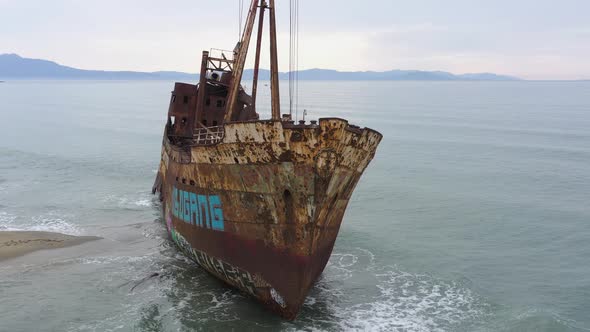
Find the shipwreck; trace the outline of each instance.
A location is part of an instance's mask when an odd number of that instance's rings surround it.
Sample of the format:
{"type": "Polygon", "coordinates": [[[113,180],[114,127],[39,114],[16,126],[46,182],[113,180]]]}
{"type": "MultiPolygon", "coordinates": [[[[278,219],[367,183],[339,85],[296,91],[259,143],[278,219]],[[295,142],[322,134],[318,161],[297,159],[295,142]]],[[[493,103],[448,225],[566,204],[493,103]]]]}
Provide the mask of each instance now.
{"type": "Polygon", "coordinates": [[[377,131],[352,125],[340,118],[322,118],[317,121],[294,121],[291,113],[282,115],[280,110],[275,8],[275,0],[252,0],[241,39],[233,51],[210,50],[202,53],[199,84],[176,83],[171,97],[162,145],[161,160],[153,191],[159,194],[166,226],[173,240],[184,253],[212,275],[250,295],[286,319],[295,318],[309,291],[326,266],[334,246],[347,205],[361,176],[374,156],[382,137],[377,131]],[[272,118],[261,120],[255,109],[265,12],[269,15],[270,37],[270,81],[272,118]],[[247,93],[241,83],[249,46],[257,16],[258,20],[254,74],[251,94],[247,93]]]}

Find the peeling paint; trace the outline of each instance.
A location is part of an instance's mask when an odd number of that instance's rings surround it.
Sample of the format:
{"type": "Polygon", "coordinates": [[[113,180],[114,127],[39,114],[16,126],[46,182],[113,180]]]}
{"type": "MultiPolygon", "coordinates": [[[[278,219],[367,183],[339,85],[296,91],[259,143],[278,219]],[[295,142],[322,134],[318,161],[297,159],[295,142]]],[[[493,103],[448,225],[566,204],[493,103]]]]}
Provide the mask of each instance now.
{"type": "Polygon", "coordinates": [[[210,227],[199,227],[199,222],[186,222],[185,214],[172,214],[169,229],[173,229],[177,239],[181,234],[183,251],[204,252],[210,259],[195,259],[201,266],[212,274],[258,299],[272,310],[289,319],[293,319],[302,305],[309,290],[324,268],[330,256],[346,208],[355,186],[374,155],[382,136],[376,131],[349,126],[346,120],[329,118],[319,120],[318,124],[301,126],[277,121],[260,121],[228,123],[224,125],[225,135],[219,143],[206,145],[186,144],[181,147],[167,139],[165,134],[159,177],[162,183],[159,187],[163,200],[164,209],[174,209],[175,190],[188,193],[188,206],[191,213],[191,193],[209,198],[216,197],[223,214],[223,233],[210,227]],[[212,263],[205,263],[218,260],[250,275],[244,279],[265,287],[255,287],[231,280],[212,263]]]}

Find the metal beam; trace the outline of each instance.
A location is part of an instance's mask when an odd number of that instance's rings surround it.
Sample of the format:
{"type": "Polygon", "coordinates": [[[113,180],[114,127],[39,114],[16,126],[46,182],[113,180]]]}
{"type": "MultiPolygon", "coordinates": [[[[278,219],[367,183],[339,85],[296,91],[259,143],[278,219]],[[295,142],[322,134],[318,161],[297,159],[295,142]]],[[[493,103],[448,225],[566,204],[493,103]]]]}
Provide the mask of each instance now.
{"type": "Polygon", "coordinates": [[[232,82],[227,105],[225,112],[224,122],[227,123],[232,121],[232,117],[239,93],[239,90],[244,68],[249,46],[250,41],[257,13],[258,0],[252,0],[252,1],[246,23],[246,25],[238,53],[238,54],[233,73],[232,82]]]}
{"type": "Polygon", "coordinates": [[[196,128],[195,124],[200,124],[201,119],[198,116],[202,117],[204,110],[205,104],[206,85],[207,80],[206,76],[207,72],[207,64],[209,60],[209,52],[204,51],[202,55],[202,62],[201,67],[200,78],[197,95],[197,106],[195,112],[196,112],[194,118],[195,123],[192,124],[194,129],[196,128]]]}
{"type": "Polygon", "coordinates": [[[261,47],[264,24],[264,15],[267,4],[265,0],[261,0],[260,5],[260,12],[259,21],[257,42],[256,49],[255,63],[254,72],[252,92],[252,107],[255,112],[256,106],[257,92],[259,72],[260,62],[261,47]]]}
{"type": "Polygon", "coordinates": [[[280,94],[279,90],[278,67],[277,42],[276,21],[275,4],[275,0],[270,0],[270,42],[271,64],[271,78],[272,116],[272,120],[280,120],[281,116],[280,105],[280,94]]]}

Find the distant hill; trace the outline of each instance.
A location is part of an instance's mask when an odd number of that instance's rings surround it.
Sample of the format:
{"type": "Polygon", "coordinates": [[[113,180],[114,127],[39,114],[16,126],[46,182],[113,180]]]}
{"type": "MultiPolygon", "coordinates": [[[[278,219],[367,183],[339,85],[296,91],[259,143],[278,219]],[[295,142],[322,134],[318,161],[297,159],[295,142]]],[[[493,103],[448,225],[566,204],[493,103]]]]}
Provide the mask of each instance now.
{"type": "MultiPolygon", "coordinates": [[[[396,70],[381,72],[370,71],[360,72],[345,72],[333,70],[319,69],[311,69],[297,72],[300,80],[336,80],[369,81],[404,81],[408,80],[417,81],[478,81],[509,81],[520,80],[519,78],[508,76],[489,73],[466,74],[458,75],[441,71],[396,70]]],[[[269,79],[271,73],[267,70],[261,70],[260,77],[263,79],[269,79]]],[[[243,75],[249,79],[252,75],[252,70],[246,70],[243,75]]],[[[280,73],[280,79],[288,79],[290,73],[280,73]]]]}
{"type": "Polygon", "coordinates": [[[85,70],[64,66],[51,61],[36,59],[23,58],[15,54],[2,54],[0,57],[0,79],[69,79],[114,80],[163,80],[176,78],[180,79],[193,80],[198,79],[198,75],[176,72],[165,72],[167,71],[148,73],[144,72],[122,71],[109,71],[85,70]]]}
{"type": "MultiPolygon", "coordinates": [[[[100,80],[171,80],[198,81],[199,74],[195,74],[171,71],[145,72],[84,70],[61,65],[47,60],[24,58],[14,54],[0,54],[0,79],[77,79],[100,80]]],[[[458,81],[462,80],[471,81],[510,81],[519,79],[514,77],[487,73],[455,75],[451,73],[439,71],[396,70],[381,72],[368,71],[364,72],[343,72],[334,70],[318,69],[298,71],[299,80],[337,80],[402,81],[406,80],[433,81],[458,81]]],[[[269,70],[261,70],[260,78],[267,81],[270,76],[269,70]]],[[[244,78],[251,79],[253,75],[253,69],[244,71],[244,78]]],[[[288,79],[290,73],[280,73],[280,79],[288,79]]]]}

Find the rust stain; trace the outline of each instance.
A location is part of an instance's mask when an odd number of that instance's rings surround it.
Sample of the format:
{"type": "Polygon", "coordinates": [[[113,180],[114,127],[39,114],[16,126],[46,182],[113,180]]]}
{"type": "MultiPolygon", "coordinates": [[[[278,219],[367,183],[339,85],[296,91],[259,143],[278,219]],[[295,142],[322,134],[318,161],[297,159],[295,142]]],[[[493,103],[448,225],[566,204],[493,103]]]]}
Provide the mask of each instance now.
{"type": "Polygon", "coordinates": [[[307,293],[325,266],[335,242],[346,206],[362,173],[372,158],[382,137],[379,133],[369,129],[350,128],[345,120],[331,118],[319,120],[319,130],[315,127],[291,128],[282,122],[226,123],[224,139],[215,145],[193,145],[186,149],[180,149],[165,135],[159,174],[154,188],[162,193],[164,216],[170,219],[169,230],[175,234],[176,242],[184,243],[184,251],[199,264],[217,277],[257,298],[272,310],[289,319],[293,319],[304,301],[307,293]],[[190,209],[190,198],[187,204],[181,204],[174,194],[175,190],[198,195],[217,196],[223,213],[224,230],[215,230],[202,227],[193,219],[188,222],[172,210],[190,209]],[[236,270],[248,275],[245,281],[235,281],[236,270]],[[292,140],[294,132],[306,140],[292,140]],[[224,273],[222,269],[233,269],[224,273]]]}

